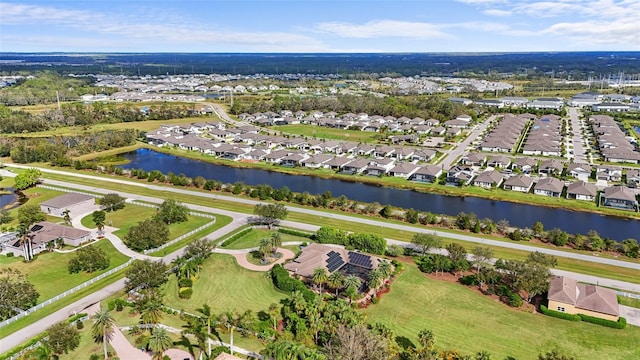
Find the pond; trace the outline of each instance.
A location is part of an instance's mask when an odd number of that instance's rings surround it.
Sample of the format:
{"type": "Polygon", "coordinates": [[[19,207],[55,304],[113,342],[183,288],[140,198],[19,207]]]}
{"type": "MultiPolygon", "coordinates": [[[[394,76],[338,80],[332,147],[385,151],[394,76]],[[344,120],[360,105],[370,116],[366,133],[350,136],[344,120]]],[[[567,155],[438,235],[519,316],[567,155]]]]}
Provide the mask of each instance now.
{"type": "Polygon", "coordinates": [[[627,238],[638,238],[640,231],[640,221],[590,213],[573,211],[471,197],[463,197],[432,194],[333,179],[325,179],[313,176],[293,175],[259,169],[237,168],[221,165],[165,154],[148,149],[139,149],[122,155],[130,161],[123,168],[140,168],[147,171],[158,170],[164,173],[172,172],[176,174],[182,173],[190,177],[202,176],[206,179],[212,179],[227,183],[240,182],[251,185],[268,184],[274,188],[289,187],[292,191],[318,194],[330,191],[335,198],[343,194],[350,199],[370,203],[390,204],[398,207],[454,216],[461,212],[474,213],[480,218],[490,218],[497,222],[503,219],[508,220],[511,225],[519,227],[531,227],[536,221],[541,221],[547,229],[559,228],[570,233],[586,233],[593,228],[602,236],[620,241],[627,238]]]}

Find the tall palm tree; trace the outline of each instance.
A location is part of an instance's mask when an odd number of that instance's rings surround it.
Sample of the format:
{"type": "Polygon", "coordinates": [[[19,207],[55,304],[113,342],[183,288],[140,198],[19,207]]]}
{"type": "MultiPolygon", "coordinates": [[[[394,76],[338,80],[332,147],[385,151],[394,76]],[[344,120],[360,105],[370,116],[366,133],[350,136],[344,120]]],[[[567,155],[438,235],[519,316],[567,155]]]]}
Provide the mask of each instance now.
{"type": "Polygon", "coordinates": [[[168,333],[165,328],[159,327],[155,327],[148,340],[148,347],[154,354],[154,359],[162,359],[162,355],[164,351],[168,350],[172,345],[172,341],[168,333]]]}
{"type": "Polygon", "coordinates": [[[362,282],[360,278],[354,275],[349,275],[344,279],[343,286],[346,288],[352,287],[356,288],[356,290],[361,286],[362,282]]]}
{"type": "Polygon", "coordinates": [[[337,271],[333,273],[332,273],[327,280],[327,285],[333,289],[335,290],[335,295],[337,298],[339,289],[343,286],[344,279],[344,275],[337,271]]]}
{"type": "Polygon", "coordinates": [[[203,304],[201,308],[195,310],[201,314],[200,319],[205,323],[207,332],[207,345],[208,343],[207,357],[211,357],[211,341],[209,340],[211,337],[211,327],[213,322],[215,324],[216,318],[208,304],[203,304]]]}
{"type": "Polygon", "coordinates": [[[25,224],[19,224],[17,228],[18,236],[23,247],[23,254],[26,262],[30,261],[33,257],[31,246],[30,227],[25,224]]]}
{"type": "Polygon", "coordinates": [[[194,317],[189,317],[186,325],[183,325],[184,330],[182,331],[183,339],[187,339],[189,341],[186,335],[191,335],[196,338],[198,345],[199,350],[198,359],[202,360],[205,344],[209,338],[206,327],[206,323],[205,325],[200,318],[194,317]]]}
{"type": "Polygon", "coordinates": [[[272,250],[274,254],[275,254],[277,250],[282,244],[282,238],[280,233],[276,231],[276,232],[273,233],[270,240],[271,240],[272,250]]]}
{"type": "Polygon", "coordinates": [[[258,250],[262,256],[265,262],[268,254],[273,252],[274,251],[272,243],[270,238],[264,238],[260,240],[259,244],[259,248],[258,250]]]}
{"type": "Polygon", "coordinates": [[[307,302],[303,295],[300,291],[296,290],[291,293],[290,302],[294,309],[299,313],[300,313],[307,308],[307,302]]]}
{"type": "Polygon", "coordinates": [[[94,322],[92,326],[92,334],[94,338],[94,341],[103,343],[103,347],[104,357],[105,360],[108,358],[107,349],[107,344],[111,339],[113,335],[113,327],[115,322],[107,308],[101,309],[92,316],[94,322]]]}
{"type": "Polygon", "coordinates": [[[230,350],[232,356],[233,354],[233,336],[234,330],[237,326],[240,318],[240,315],[235,311],[230,311],[232,312],[222,313],[218,318],[218,322],[225,326],[227,330],[230,334],[230,350]]]}
{"type": "Polygon", "coordinates": [[[387,279],[391,276],[392,272],[392,266],[390,262],[382,260],[378,265],[378,269],[381,273],[382,274],[384,279],[386,280],[387,279]]]}
{"type": "Polygon", "coordinates": [[[273,303],[269,305],[268,312],[270,316],[273,320],[273,325],[275,331],[277,328],[277,317],[280,312],[280,307],[277,303],[273,303]]]}
{"type": "Polygon", "coordinates": [[[313,270],[313,276],[312,274],[313,282],[320,287],[320,297],[322,297],[322,289],[323,285],[327,282],[329,275],[326,269],[322,267],[320,267],[313,270]]]}
{"type": "Polygon", "coordinates": [[[71,225],[70,209],[65,209],[62,213],[65,224],[70,225],[71,225]]]}

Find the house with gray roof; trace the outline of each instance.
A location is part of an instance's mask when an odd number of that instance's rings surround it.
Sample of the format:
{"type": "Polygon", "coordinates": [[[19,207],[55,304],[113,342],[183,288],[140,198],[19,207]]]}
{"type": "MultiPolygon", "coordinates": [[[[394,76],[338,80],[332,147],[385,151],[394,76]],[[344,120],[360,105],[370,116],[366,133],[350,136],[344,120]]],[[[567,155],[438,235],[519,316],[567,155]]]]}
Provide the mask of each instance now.
{"type": "Polygon", "coordinates": [[[504,185],[504,189],[507,190],[528,193],[533,185],[534,181],[531,177],[524,175],[518,175],[516,176],[512,176],[505,180],[504,185]]]}
{"type": "Polygon", "coordinates": [[[66,210],[69,210],[71,217],[74,214],[78,215],[91,209],[95,204],[95,197],[93,196],[84,194],[69,192],[48,200],[46,200],[40,203],[40,210],[46,214],[58,217],[63,217],[66,210]]]}
{"type": "Polygon", "coordinates": [[[534,187],[534,194],[547,196],[552,197],[560,197],[564,188],[564,183],[560,180],[556,178],[544,178],[539,180],[534,187]]]}
{"type": "Polygon", "coordinates": [[[597,193],[597,189],[594,184],[583,181],[579,181],[572,183],[567,186],[567,199],[573,199],[587,201],[594,201],[596,197],[597,193]]]}
{"type": "Polygon", "coordinates": [[[616,186],[608,187],[601,193],[599,201],[601,206],[605,206],[613,208],[625,210],[638,211],[638,201],[635,194],[633,190],[621,185],[616,186]]]}
{"type": "Polygon", "coordinates": [[[410,179],[413,181],[422,182],[427,182],[432,183],[436,182],[441,175],[442,175],[443,171],[441,167],[437,165],[427,165],[420,167],[415,171],[410,179]]]}
{"type": "Polygon", "coordinates": [[[476,177],[473,181],[474,186],[477,186],[487,188],[494,188],[500,186],[504,178],[502,174],[495,170],[489,170],[483,172],[476,177]]]}

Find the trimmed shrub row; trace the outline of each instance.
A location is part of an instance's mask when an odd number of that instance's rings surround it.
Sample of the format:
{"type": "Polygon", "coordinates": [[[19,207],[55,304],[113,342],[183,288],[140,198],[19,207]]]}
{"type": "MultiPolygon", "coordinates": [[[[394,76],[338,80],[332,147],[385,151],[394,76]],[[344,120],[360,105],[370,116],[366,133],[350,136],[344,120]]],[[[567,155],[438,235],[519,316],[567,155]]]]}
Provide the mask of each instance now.
{"type": "Polygon", "coordinates": [[[233,235],[226,240],[220,246],[225,247],[230,245],[245,235],[253,231],[253,228],[249,227],[233,235]]]}
{"type": "Polygon", "coordinates": [[[578,314],[582,321],[583,321],[603,326],[611,328],[620,329],[624,329],[627,323],[625,317],[619,317],[618,322],[599,318],[582,314],[578,314]]]}
{"type": "Polygon", "coordinates": [[[285,228],[279,228],[277,231],[283,234],[287,234],[289,235],[307,238],[311,239],[314,235],[313,233],[309,233],[285,228]]]}
{"type": "Polygon", "coordinates": [[[549,316],[567,320],[574,321],[580,321],[582,320],[580,316],[578,315],[574,315],[566,313],[548,309],[545,305],[540,305],[540,309],[542,313],[549,316]]]}

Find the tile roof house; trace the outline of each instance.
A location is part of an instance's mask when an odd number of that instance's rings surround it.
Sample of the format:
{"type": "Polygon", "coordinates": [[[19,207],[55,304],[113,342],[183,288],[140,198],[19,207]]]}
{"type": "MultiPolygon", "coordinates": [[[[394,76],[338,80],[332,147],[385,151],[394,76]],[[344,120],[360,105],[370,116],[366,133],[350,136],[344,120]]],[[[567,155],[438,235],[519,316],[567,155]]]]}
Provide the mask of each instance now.
{"type": "Polygon", "coordinates": [[[436,182],[439,177],[443,172],[441,166],[435,165],[429,165],[418,168],[413,174],[411,178],[412,181],[425,182],[429,182],[431,183],[436,182]]]}
{"type": "Polygon", "coordinates": [[[534,187],[534,194],[547,196],[552,197],[560,197],[564,188],[564,183],[560,180],[556,178],[544,178],[539,180],[534,187]]]}
{"type": "Polygon", "coordinates": [[[533,184],[533,178],[525,175],[520,175],[514,176],[508,178],[504,183],[504,189],[514,191],[520,192],[527,193],[529,192],[533,184]]]}
{"type": "MultiPolygon", "coordinates": [[[[55,240],[60,239],[67,245],[78,246],[91,240],[91,232],[63,225],[43,221],[33,225],[31,229],[31,239],[33,254],[37,254],[47,249],[47,244],[55,240]]],[[[13,253],[18,256],[24,256],[23,249],[20,239],[16,238],[2,244],[3,250],[13,253]]]]}
{"type": "Polygon", "coordinates": [[[638,202],[634,191],[624,186],[619,185],[607,188],[601,193],[599,201],[601,205],[614,208],[626,210],[638,211],[638,202]]]}
{"type": "Polygon", "coordinates": [[[402,177],[406,179],[410,178],[420,167],[417,165],[410,163],[398,163],[389,171],[390,175],[396,177],[402,177]]]}
{"type": "Polygon", "coordinates": [[[618,321],[620,312],[616,294],[614,290],[609,289],[590,284],[577,283],[575,279],[559,276],[554,276],[550,282],[550,286],[548,292],[548,309],[563,312],[570,314],[582,314],[613,321],[618,321]]]}
{"type": "Polygon", "coordinates": [[[495,170],[488,170],[490,171],[485,171],[480,174],[475,178],[473,182],[474,186],[477,186],[487,188],[499,187],[503,180],[503,175],[499,172],[495,170]]]}
{"type": "Polygon", "coordinates": [[[594,184],[582,181],[578,181],[571,184],[567,186],[567,199],[574,199],[578,200],[591,201],[595,200],[597,193],[597,189],[594,184]]]}

